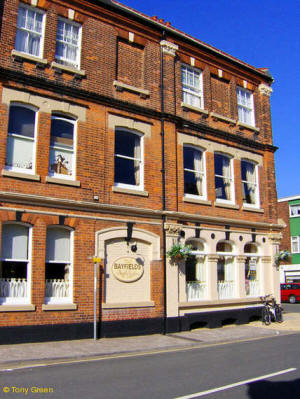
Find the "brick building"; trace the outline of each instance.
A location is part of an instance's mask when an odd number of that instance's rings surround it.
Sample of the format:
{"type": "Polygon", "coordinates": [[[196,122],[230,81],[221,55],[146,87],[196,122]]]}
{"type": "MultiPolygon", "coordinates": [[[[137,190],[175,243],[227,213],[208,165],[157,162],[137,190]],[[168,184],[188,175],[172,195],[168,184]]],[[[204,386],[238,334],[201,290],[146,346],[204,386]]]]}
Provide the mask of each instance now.
{"type": "Polygon", "coordinates": [[[253,67],[182,32],[155,17],[150,18],[117,2],[108,0],[4,0],[1,7],[0,70],[0,169],[0,219],[1,223],[0,318],[1,342],[91,337],[93,332],[94,308],[94,274],[93,255],[102,259],[97,280],[97,323],[99,336],[110,336],[177,331],[203,325],[216,326],[229,321],[244,322],[260,314],[260,295],[272,292],[279,300],[279,275],[273,265],[282,227],[278,222],[270,109],[269,99],[272,79],[267,69],[253,67]],[[175,243],[192,246],[192,256],[185,261],[174,261],[165,255],[175,243]]]}

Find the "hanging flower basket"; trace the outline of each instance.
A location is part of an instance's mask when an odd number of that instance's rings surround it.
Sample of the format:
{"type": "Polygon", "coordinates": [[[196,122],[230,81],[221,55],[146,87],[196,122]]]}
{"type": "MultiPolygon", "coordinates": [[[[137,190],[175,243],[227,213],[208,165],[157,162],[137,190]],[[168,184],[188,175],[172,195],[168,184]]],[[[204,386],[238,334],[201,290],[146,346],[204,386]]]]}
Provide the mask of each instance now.
{"type": "Polygon", "coordinates": [[[167,257],[172,258],[170,259],[178,261],[182,260],[186,260],[191,254],[190,252],[192,247],[190,246],[192,245],[183,245],[179,243],[178,244],[174,244],[167,253],[167,257]]]}
{"type": "Polygon", "coordinates": [[[285,261],[289,260],[290,256],[290,254],[287,250],[283,250],[281,251],[275,255],[275,263],[276,267],[279,267],[281,261],[285,261]]]}

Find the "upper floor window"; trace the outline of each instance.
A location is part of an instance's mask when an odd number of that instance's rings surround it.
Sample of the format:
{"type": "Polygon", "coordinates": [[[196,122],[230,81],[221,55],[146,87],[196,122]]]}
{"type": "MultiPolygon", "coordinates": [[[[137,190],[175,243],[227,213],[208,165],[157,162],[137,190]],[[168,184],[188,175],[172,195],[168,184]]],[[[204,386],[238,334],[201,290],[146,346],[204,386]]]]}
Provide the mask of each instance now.
{"type": "Polygon", "coordinates": [[[300,216],[300,204],[296,205],[290,205],[290,216],[300,216]]]}
{"type": "Polygon", "coordinates": [[[34,172],[35,168],[35,146],[36,126],[37,112],[33,107],[16,104],[10,106],[7,142],[6,163],[6,169],[14,169],[29,172],[34,172]]]}
{"type": "Polygon", "coordinates": [[[204,156],[203,152],[195,148],[188,146],[184,146],[183,150],[184,162],[184,195],[194,195],[204,197],[205,195],[205,177],[204,160],[204,156]]]}
{"type": "Polygon", "coordinates": [[[18,10],[17,27],[15,50],[39,57],[42,57],[43,51],[44,27],[45,13],[40,10],[22,5],[20,5],[18,10]]]}
{"type": "Polygon", "coordinates": [[[75,177],[75,154],[74,147],[75,139],[76,121],[72,118],[58,114],[56,115],[52,115],[51,126],[50,148],[49,163],[49,174],[52,175],[62,177],[75,177]]]}
{"type": "Polygon", "coordinates": [[[258,205],[258,192],[257,165],[252,162],[245,160],[241,160],[241,174],[242,178],[243,196],[243,203],[250,205],[258,205]]]}
{"type": "Polygon", "coordinates": [[[143,189],[143,140],[142,136],[124,129],[116,129],[115,134],[115,173],[114,177],[115,185],[124,186],[135,186],[138,188],[143,189]]]}
{"type": "Polygon", "coordinates": [[[291,239],[291,252],[294,253],[300,253],[300,236],[292,236],[291,239]]]}
{"type": "Polygon", "coordinates": [[[56,62],[61,64],[79,69],[80,67],[80,57],[81,35],[81,27],[79,24],[69,21],[70,20],[59,19],[57,24],[56,45],[56,49],[55,58],[56,62]]]}
{"type": "Polygon", "coordinates": [[[227,201],[234,201],[233,192],[233,180],[232,165],[232,161],[230,157],[222,154],[214,153],[215,179],[215,186],[216,200],[227,201]]]}
{"type": "Polygon", "coordinates": [[[182,71],[181,69],[182,77],[182,91],[183,103],[200,108],[204,108],[203,94],[202,71],[186,66],[182,66],[182,71]]]}
{"type": "Polygon", "coordinates": [[[237,87],[237,96],[238,114],[238,118],[240,122],[253,126],[255,126],[254,109],[253,97],[253,93],[246,89],[239,87],[237,87]]]}

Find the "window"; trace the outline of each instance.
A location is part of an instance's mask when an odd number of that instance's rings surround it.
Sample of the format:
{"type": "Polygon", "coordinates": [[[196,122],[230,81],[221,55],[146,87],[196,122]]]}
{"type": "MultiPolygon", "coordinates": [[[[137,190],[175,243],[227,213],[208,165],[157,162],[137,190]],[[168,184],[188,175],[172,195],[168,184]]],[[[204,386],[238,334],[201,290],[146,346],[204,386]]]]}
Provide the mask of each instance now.
{"type": "Polygon", "coordinates": [[[34,172],[35,168],[35,142],[37,114],[36,110],[29,106],[26,106],[15,104],[10,105],[9,117],[6,158],[6,169],[14,169],[29,172],[34,172]]]}
{"type": "Polygon", "coordinates": [[[52,115],[51,126],[50,151],[49,160],[49,174],[55,176],[66,178],[67,177],[75,177],[75,154],[74,147],[75,139],[76,121],[72,118],[60,115],[52,115]]]}
{"type": "Polygon", "coordinates": [[[56,49],[55,58],[56,62],[61,64],[79,69],[80,67],[80,56],[81,34],[81,25],[66,20],[60,19],[58,21],[56,39],[56,49]]]}
{"type": "Polygon", "coordinates": [[[243,187],[243,203],[250,205],[258,205],[258,194],[257,171],[257,165],[249,161],[243,160],[242,159],[241,163],[242,189],[243,187]]]}
{"type": "Polygon", "coordinates": [[[291,245],[292,253],[300,253],[300,236],[292,236],[291,239],[291,245]]]}
{"type": "Polygon", "coordinates": [[[204,105],[203,96],[202,71],[186,66],[182,66],[182,89],[183,103],[203,109],[204,105]]]}
{"type": "Polygon", "coordinates": [[[194,195],[198,196],[205,197],[205,183],[204,156],[203,152],[192,147],[184,146],[183,150],[184,162],[184,195],[194,195]]]}
{"type": "Polygon", "coordinates": [[[2,248],[1,255],[0,278],[0,303],[22,303],[29,302],[29,288],[28,284],[29,278],[29,265],[30,231],[29,227],[15,223],[3,224],[2,229],[2,248]]]}
{"type": "Polygon", "coordinates": [[[290,215],[291,217],[296,216],[300,216],[300,204],[296,205],[290,205],[290,215]]]}
{"type": "Polygon", "coordinates": [[[44,23],[45,15],[42,11],[28,7],[24,5],[20,5],[18,10],[17,27],[15,50],[32,55],[38,57],[42,57],[43,49],[44,23]]]}
{"type": "Polygon", "coordinates": [[[235,296],[235,276],[234,257],[232,253],[233,249],[231,244],[229,242],[221,241],[217,243],[216,250],[219,255],[219,258],[217,264],[217,285],[218,295],[219,299],[229,298],[235,296]]]}
{"type": "Polygon", "coordinates": [[[138,188],[143,189],[143,179],[142,144],[143,138],[139,134],[133,133],[124,129],[117,129],[115,132],[115,185],[124,186],[135,186],[138,188]]]}
{"type": "Polygon", "coordinates": [[[71,241],[72,231],[64,227],[49,227],[47,231],[46,256],[45,274],[46,284],[45,303],[58,302],[70,302],[71,300],[72,265],[71,241]]]}
{"type": "Polygon", "coordinates": [[[237,96],[238,114],[238,118],[240,122],[253,126],[255,126],[254,113],[253,94],[248,90],[238,87],[237,90],[237,96]]]}
{"type": "Polygon", "coordinates": [[[257,244],[253,243],[247,243],[244,247],[244,252],[246,257],[245,266],[245,292],[247,296],[259,296],[260,289],[258,275],[258,264],[259,260],[257,244]]]}
{"type": "Polygon", "coordinates": [[[215,153],[214,157],[215,173],[215,186],[216,200],[223,201],[233,201],[233,182],[231,160],[228,156],[221,154],[215,153]]]}

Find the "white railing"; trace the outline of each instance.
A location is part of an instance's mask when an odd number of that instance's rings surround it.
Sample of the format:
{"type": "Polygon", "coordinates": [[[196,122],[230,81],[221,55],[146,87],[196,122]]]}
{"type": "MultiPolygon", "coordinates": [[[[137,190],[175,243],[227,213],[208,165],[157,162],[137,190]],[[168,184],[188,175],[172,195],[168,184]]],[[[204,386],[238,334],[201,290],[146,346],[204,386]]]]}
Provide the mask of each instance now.
{"type": "Polygon", "coordinates": [[[231,298],[234,297],[234,293],[235,283],[231,281],[219,281],[217,284],[218,295],[219,299],[231,298]]]}
{"type": "Polygon", "coordinates": [[[190,301],[194,301],[204,299],[206,296],[206,283],[194,282],[187,282],[186,285],[187,300],[190,301]]]}
{"type": "Polygon", "coordinates": [[[0,297],[3,298],[23,298],[27,296],[27,281],[26,279],[18,278],[0,278],[0,297]]]}
{"type": "Polygon", "coordinates": [[[247,294],[247,296],[255,297],[259,296],[259,290],[260,286],[259,285],[259,281],[255,280],[250,280],[249,283],[249,290],[247,294]]]}
{"type": "Polygon", "coordinates": [[[49,280],[46,280],[46,291],[45,296],[48,298],[54,297],[57,298],[67,298],[69,295],[69,282],[64,280],[65,279],[53,279],[49,280]]]}

